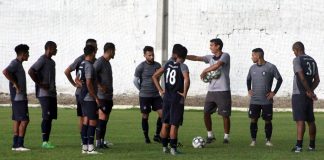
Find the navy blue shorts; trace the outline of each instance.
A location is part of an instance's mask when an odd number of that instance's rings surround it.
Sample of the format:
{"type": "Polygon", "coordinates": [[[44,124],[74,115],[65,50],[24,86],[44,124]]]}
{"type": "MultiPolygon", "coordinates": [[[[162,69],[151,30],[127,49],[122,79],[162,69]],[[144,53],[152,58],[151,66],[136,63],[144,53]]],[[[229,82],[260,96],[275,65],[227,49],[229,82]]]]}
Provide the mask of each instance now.
{"type": "Polygon", "coordinates": [[[249,109],[249,113],[248,111],[249,117],[249,118],[256,119],[260,117],[261,113],[262,110],[262,116],[263,120],[267,121],[271,121],[273,116],[273,104],[264,105],[250,104],[249,109]]]}
{"type": "Polygon", "coordinates": [[[159,95],[158,97],[139,97],[140,107],[141,113],[143,113],[147,114],[151,112],[151,110],[156,111],[162,109],[162,99],[159,95]]]}
{"type": "Polygon", "coordinates": [[[314,122],[315,120],[313,108],[313,100],[309,98],[304,94],[293,94],[292,97],[292,103],[293,117],[294,121],[301,121],[314,122]]]}
{"type": "Polygon", "coordinates": [[[162,118],[162,122],[171,125],[178,126],[182,125],[183,121],[184,107],[184,99],[181,95],[177,94],[173,96],[166,96],[166,94],[163,98],[163,107],[162,111],[163,113],[162,118]]]}
{"type": "Polygon", "coordinates": [[[107,115],[109,115],[111,112],[113,105],[113,100],[106,100],[100,99],[100,104],[99,109],[104,113],[107,115]]]}
{"type": "Polygon", "coordinates": [[[96,101],[83,101],[82,106],[82,108],[83,116],[87,117],[90,120],[97,120],[98,118],[98,107],[96,101]]]}
{"type": "Polygon", "coordinates": [[[79,95],[75,95],[76,99],[77,109],[77,115],[78,117],[82,117],[83,115],[82,110],[81,103],[79,99],[79,95]]]}
{"type": "Polygon", "coordinates": [[[28,101],[26,100],[22,101],[12,101],[12,120],[19,121],[28,121],[29,119],[28,105],[28,101]]]}
{"type": "Polygon", "coordinates": [[[53,119],[57,119],[57,98],[55,97],[38,97],[38,99],[40,103],[42,110],[42,118],[46,120],[53,119]]]}

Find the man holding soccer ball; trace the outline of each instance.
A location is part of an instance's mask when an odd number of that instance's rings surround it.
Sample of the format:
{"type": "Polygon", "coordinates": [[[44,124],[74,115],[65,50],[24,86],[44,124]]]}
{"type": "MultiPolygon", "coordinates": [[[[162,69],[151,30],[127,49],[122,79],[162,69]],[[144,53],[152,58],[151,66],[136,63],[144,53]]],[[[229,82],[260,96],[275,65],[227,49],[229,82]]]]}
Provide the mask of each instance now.
{"type": "Polygon", "coordinates": [[[230,68],[230,58],[229,54],[222,51],[223,43],[221,39],[217,38],[211,40],[210,41],[210,48],[212,55],[201,56],[189,55],[187,57],[188,60],[196,61],[200,61],[211,64],[210,66],[203,70],[203,71],[199,77],[203,80],[210,71],[216,71],[220,73],[218,78],[210,79],[209,84],[208,91],[206,96],[204,108],[204,120],[207,131],[208,136],[207,137],[206,143],[212,143],[215,139],[212,129],[212,124],[211,115],[218,109],[218,114],[223,117],[224,127],[224,138],[223,143],[225,144],[229,143],[230,123],[231,108],[232,100],[231,101],[230,80],[229,76],[230,68]]]}

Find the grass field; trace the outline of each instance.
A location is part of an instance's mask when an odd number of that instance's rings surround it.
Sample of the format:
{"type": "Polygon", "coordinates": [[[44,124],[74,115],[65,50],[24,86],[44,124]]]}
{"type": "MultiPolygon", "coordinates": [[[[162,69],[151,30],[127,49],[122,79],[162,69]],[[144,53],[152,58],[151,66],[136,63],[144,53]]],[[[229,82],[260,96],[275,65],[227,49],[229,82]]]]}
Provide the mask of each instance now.
{"type": "MultiPolygon", "coordinates": [[[[317,152],[303,152],[298,154],[289,152],[295,142],[295,127],[291,113],[275,113],[273,123],[274,127],[273,136],[273,147],[265,147],[264,142],[263,122],[259,121],[259,130],[257,143],[257,147],[249,147],[250,140],[249,131],[249,120],[246,112],[234,112],[232,115],[231,139],[230,144],[226,145],[222,144],[222,140],[223,136],[221,118],[218,116],[213,116],[214,125],[213,125],[216,136],[216,141],[202,149],[194,149],[191,145],[192,138],[199,135],[205,137],[206,133],[204,127],[201,111],[185,111],[185,116],[184,125],[180,129],[179,139],[185,146],[179,150],[184,153],[176,157],[162,153],[160,144],[154,143],[148,145],[144,143],[144,139],[142,134],[140,121],[141,117],[138,110],[113,110],[110,118],[107,138],[115,144],[108,150],[100,150],[105,154],[99,155],[82,155],[81,152],[79,133],[77,127],[77,119],[75,110],[69,109],[59,109],[58,120],[53,123],[52,135],[50,140],[57,146],[52,150],[45,150],[40,148],[41,142],[40,125],[41,119],[40,108],[30,108],[30,115],[31,120],[25,140],[25,146],[33,150],[29,152],[19,153],[11,151],[12,135],[11,127],[12,125],[10,108],[0,108],[0,160],[7,159],[33,160],[40,159],[104,159],[168,159],[235,159],[274,159],[278,160],[295,159],[323,159],[324,155],[324,117],[324,113],[316,113],[317,131],[317,152]]],[[[151,138],[153,138],[155,128],[156,114],[152,113],[150,119],[150,126],[151,138]]],[[[304,147],[308,146],[308,136],[305,137],[304,147]]]]}

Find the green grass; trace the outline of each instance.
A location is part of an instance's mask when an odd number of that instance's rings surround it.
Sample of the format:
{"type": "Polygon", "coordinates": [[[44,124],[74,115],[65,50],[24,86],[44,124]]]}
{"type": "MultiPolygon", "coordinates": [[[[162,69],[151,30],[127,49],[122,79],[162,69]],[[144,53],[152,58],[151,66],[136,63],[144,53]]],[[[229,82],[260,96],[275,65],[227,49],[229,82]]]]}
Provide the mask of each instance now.
{"type": "MultiPolygon", "coordinates": [[[[199,135],[205,137],[206,135],[201,111],[185,111],[185,117],[184,124],[180,129],[179,138],[184,147],[179,149],[184,153],[176,157],[161,152],[161,145],[156,143],[148,144],[144,144],[144,140],[141,129],[141,116],[138,110],[113,110],[110,118],[107,138],[115,144],[110,149],[102,150],[103,155],[81,155],[80,138],[77,126],[77,122],[76,111],[71,109],[59,109],[58,120],[54,121],[52,131],[51,140],[57,147],[52,150],[45,150],[40,148],[41,142],[40,126],[41,118],[40,108],[29,108],[31,121],[28,127],[27,134],[25,140],[25,146],[31,148],[31,152],[19,153],[11,151],[12,133],[11,108],[0,108],[0,159],[18,159],[22,160],[51,159],[111,159],[171,159],[252,159],[275,159],[279,160],[294,159],[323,159],[324,155],[324,141],[323,137],[324,113],[316,113],[316,120],[318,128],[317,147],[317,152],[309,152],[305,151],[298,154],[289,151],[295,143],[295,125],[292,119],[292,113],[275,113],[273,123],[274,127],[273,136],[273,147],[266,147],[264,144],[264,138],[263,121],[259,122],[258,142],[256,147],[249,147],[250,140],[249,125],[249,120],[246,112],[234,112],[232,115],[231,140],[229,145],[222,144],[223,135],[222,128],[222,119],[218,116],[213,116],[214,125],[213,125],[216,136],[216,141],[202,149],[194,149],[191,145],[192,138],[199,135]]],[[[156,114],[152,113],[150,119],[150,126],[151,138],[153,138],[155,128],[156,114]]],[[[308,146],[308,136],[306,133],[304,146],[308,146]]]]}

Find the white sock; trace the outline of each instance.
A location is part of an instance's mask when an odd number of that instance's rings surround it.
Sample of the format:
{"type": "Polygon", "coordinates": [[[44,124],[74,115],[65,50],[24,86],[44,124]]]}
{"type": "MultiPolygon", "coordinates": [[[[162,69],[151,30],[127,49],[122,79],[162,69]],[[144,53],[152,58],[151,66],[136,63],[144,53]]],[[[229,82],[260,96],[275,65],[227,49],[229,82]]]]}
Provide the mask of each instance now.
{"type": "Polygon", "coordinates": [[[224,134],[224,139],[229,139],[229,134],[224,133],[226,134],[224,134]]]}
{"type": "Polygon", "coordinates": [[[214,135],[212,131],[207,131],[208,138],[209,137],[214,137],[214,135]]]}

